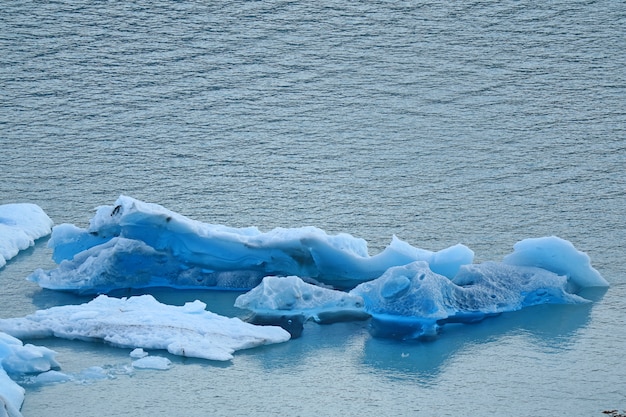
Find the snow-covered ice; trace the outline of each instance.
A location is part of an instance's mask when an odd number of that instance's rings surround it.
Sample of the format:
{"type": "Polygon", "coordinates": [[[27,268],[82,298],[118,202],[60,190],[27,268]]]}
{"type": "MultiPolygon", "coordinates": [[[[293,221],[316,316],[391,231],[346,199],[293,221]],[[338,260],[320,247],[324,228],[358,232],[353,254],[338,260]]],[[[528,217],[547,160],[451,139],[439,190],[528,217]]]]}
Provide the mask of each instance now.
{"type": "Polygon", "coordinates": [[[196,300],[180,307],[162,304],[149,295],[118,299],[102,295],[88,303],[77,305],[60,306],[38,311],[23,318],[0,319],[0,330],[17,337],[30,338],[54,336],[62,338],[92,341],[103,341],[119,347],[135,348],[164,349],[173,354],[177,355],[223,361],[232,359],[234,352],[238,350],[287,341],[290,337],[289,333],[279,327],[271,326],[257,326],[244,322],[237,318],[227,318],[205,310],[206,304],[196,300]]]}
{"type": "Polygon", "coordinates": [[[25,203],[10,204],[0,205],[0,268],[4,266],[6,262],[18,254],[18,252],[34,245],[34,241],[51,233],[53,222],[41,208],[35,204],[25,203]]]}
{"type": "Polygon", "coordinates": [[[366,241],[344,233],[331,235],[316,227],[277,228],[265,233],[254,227],[238,228],[203,223],[190,219],[156,204],[147,203],[121,195],[114,205],[99,207],[86,230],[67,223],[54,227],[49,245],[54,249],[53,259],[60,265],[51,271],[37,270],[28,278],[45,288],[90,293],[107,293],[120,288],[142,288],[156,286],[165,286],[178,288],[203,287],[234,289],[250,289],[258,285],[264,276],[299,276],[338,288],[347,289],[382,275],[389,267],[403,265],[420,260],[428,262],[432,270],[452,278],[462,265],[472,263],[474,254],[469,248],[460,244],[435,252],[414,247],[394,236],[388,248],[370,257],[366,241]]]}
{"type": "Polygon", "coordinates": [[[29,373],[39,373],[48,371],[59,366],[55,359],[55,352],[47,348],[28,344],[24,345],[21,341],[5,333],[0,332],[0,417],[17,417],[21,416],[19,411],[24,399],[24,389],[12,380],[9,375],[17,375],[29,373]]]}

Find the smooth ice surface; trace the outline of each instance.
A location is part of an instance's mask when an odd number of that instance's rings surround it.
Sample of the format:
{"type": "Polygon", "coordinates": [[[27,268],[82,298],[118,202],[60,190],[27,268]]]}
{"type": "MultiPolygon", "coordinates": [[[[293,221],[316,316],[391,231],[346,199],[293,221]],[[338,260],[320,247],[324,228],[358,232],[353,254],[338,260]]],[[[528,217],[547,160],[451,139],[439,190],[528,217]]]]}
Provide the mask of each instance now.
{"type": "Polygon", "coordinates": [[[227,318],[205,310],[206,305],[199,301],[190,302],[181,307],[162,304],[149,295],[119,299],[102,295],[87,304],[62,306],[39,311],[24,318],[0,319],[0,330],[15,336],[30,338],[52,336],[69,339],[77,339],[89,341],[104,341],[119,347],[158,349],[164,349],[176,355],[224,361],[232,359],[234,351],[268,344],[284,342],[290,339],[289,333],[278,327],[268,326],[257,326],[244,322],[237,318],[227,318]]]}
{"type": "Polygon", "coordinates": [[[506,256],[502,261],[507,264],[522,266],[533,266],[542,268],[567,277],[574,290],[587,287],[606,287],[610,285],[591,264],[589,256],[585,253],[577,250],[571,242],[554,236],[550,237],[530,238],[517,242],[514,246],[514,252],[506,256]]]}
{"type": "Polygon", "coordinates": [[[514,311],[530,306],[547,303],[566,304],[587,302],[582,297],[566,292],[567,278],[536,267],[513,266],[502,263],[489,262],[464,266],[452,280],[431,271],[425,262],[416,262],[405,266],[391,268],[380,278],[358,286],[349,293],[363,297],[365,304],[365,310],[372,315],[372,333],[377,336],[410,339],[435,336],[442,324],[454,322],[474,322],[498,313],[514,311]]]}
{"type": "Polygon", "coordinates": [[[12,417],[21,416],[19,412],[24,398],[24,389],[12,380],[9,375],[45,372],[59,366],[54,358],[55,352],[47,348],[28,344],[24,345],[21,341],[5,333],[0,332],[0,416],[8,416],[12,417]]]}
{"type": "Polygon", "coordinates": [[[435,252],[416,248],[394,236],[390,244],[381,252],[373,256],[369,255],[366,241],[344,233],[331,235],[316,227],[277,228],[265,233],[254,227],[238,228],[203,223],[192,220],[156,204],[147,203],[121,195],[113,206],[103,206],[98,208],[87,229],[65,224],[54,227],[49,245],[54,249],[54,260],[60,264],[58,268],[48,271],[38,270],[28,278],[45,288],[90,293],[107,292],[120,288],[138,288],[164,285],[178,288],[203,287],[250,289],[258,285],[264,276],[273,275],[306,277],[339,288],[352,288],[362,282],[379,277],[389,267],[410,263],[418,260],[427,261],[434,271],[452,277],[461,265],[471,263],[474,255],[470,249],[460,244],[435,252]]]}
{"type": "Polygon", "coordinates": [[[364,309],[363,298],[341,291],[329,289],[307,283],[295,276],[283,277],[268,276],[264,278],[262,283],[252,290],[238,297],[235,302],[236,307],[250,310],[263,316],[302,315],[306,320],[312,319],[318,322],[346,320],[363,319],[369,316],[364,309]]]}
{"type": "Polygon", "coordinates": [[[38,205],[27,203],[10,204],[0,205],[0,267],[3,267],[7,261],[17,255],[20,250],[24,250],[33,245],[35,240],[44,236],[50,234],[53,222],[43,210],[38,205]]]}

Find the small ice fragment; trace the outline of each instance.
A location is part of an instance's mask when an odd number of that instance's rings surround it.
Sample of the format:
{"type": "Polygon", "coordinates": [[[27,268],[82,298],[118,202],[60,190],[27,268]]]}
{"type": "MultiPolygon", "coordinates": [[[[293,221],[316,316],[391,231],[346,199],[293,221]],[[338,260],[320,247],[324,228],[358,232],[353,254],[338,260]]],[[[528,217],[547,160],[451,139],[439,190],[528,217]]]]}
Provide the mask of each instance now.
{"type": "Polygon", "coordinates": [[[165,357],[155,356],[149,356],[133,361],[132,364],[134,368],[143,369],[168,370],[171,366],[171,361],[165,357]]]}
{"type": "Polygon", "coordinates": [[[146,352],[141,348],[137,348],[130,352],[130,357],[138,359],[148,356],[148,353],[146,352]]]}

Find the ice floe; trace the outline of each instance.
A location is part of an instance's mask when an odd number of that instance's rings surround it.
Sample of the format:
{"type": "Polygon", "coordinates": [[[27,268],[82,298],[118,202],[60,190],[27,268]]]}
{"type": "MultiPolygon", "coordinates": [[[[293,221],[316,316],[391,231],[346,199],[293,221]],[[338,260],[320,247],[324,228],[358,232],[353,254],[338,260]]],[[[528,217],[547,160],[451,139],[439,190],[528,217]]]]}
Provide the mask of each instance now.
{"type": "Polygon", "coordinates": [[[16,203],[0,205],[0,267],[4,266],[6,262],[18,254],[22,250],[34,245],[34,241],[51,233],[53,222],[41,208],[35,204],[25,203],[16,203]]]}
{"type": "Polygon", "coordinates": [[[177,355],[223,361],[232,359],[235,351],[268,344],[284,342],[290,339],[289,333],[277,326],[257,326],[244,322],[238,318],[227,318],[205,310],[206,305],[199,301],[190,302],[181,307],[162,304],[149,295],[118,299],[102,295],[86,304],[61,306],[38,311],[23,318],[0,319],[0,330],[19,338],[30,338],[55,336],[61,338],[91,341],[103,341],[118,347],[158,349],[163,349],[173,354],[177,355]]]}

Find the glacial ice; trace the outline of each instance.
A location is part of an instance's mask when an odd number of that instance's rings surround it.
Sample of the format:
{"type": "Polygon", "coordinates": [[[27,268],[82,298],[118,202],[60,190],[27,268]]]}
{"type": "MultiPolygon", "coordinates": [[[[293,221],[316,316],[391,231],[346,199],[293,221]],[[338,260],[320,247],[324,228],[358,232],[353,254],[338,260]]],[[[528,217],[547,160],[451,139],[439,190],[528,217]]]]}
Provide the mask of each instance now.
{"type": "Polygon", "coordinates": [[[405,339],[422,339],[436,336],[444,325],[451,323],[472,323],[494,315],[546,303],[588,303],[577,293],[584,287],[608,287],[608,282],[592,267],[589,257],[565,240],[554,236],[521,240],[514,245],[514,251],[500,262],[473,263],[474,252],[461,244],[436,252],[416,248],[393,236],[391,243],[382,252],[370,257],[366,242],[347,234],[329,235],[317,227],[279,228],[264,233],[255,228],[234,228],[197,222],[157,205],[122,196],[111,206],[99,207],[86,230],[66,223],[55,227],[40,207],[30,204],[0,205],[0,266],[52,230],[49,246],[55,249],[53,257],[58,266],[50,271],[37,270],[27,278],[45,288],[95,294],[108,293],[118,289],[160,287],[234,289],[250,290],[236,299],[235,306],[255,313],[249,323],[208,312],[204,303],[197,301],[178,307],[162,304],[149,295],[118,299],[102,295],[81,306],[58,306],[22,318],[0,319],[0,417],[19,417],[25,391],[10,378],[30,373],[33,385],[108,377],[102,368],[94,367],[79,376],[56,371],[55,353],[47,348],[24,344],[16,338],[56,337],[106,342],[115,346],[131,348],[132,368],[167,369],[172,365],[168,358],[148,355],[145,349],[165,350],[176,355],[224,361],[232,359],[235,351],[288,340],[299,335],[307,319],[320,323],[370,319],[369,326],[373,336],[405,339]]]}
{"type": "Polygon", "coordinates": [[[267,276],[257,287],[246,293],[239,296],[235,302],[235,307],[253,311],[254,315],[250,320],[255,323],[280,325],[289,330],[293,337],[298,336],[301,330],[301,325],[308,320],[313,320],[318,323],[331,323],[340,321],[363,320],[369,318],[369,314],[364,310],[364,303],[362,298],[345,292],[326,288],[304,282],[301,278],[293,276],[285,277],[267,276]]]}
{"type": "Polygon", "coordinates": [[[0,417],[21,417],[20,409],[24,399],[24,389],[12,380],[9,375],[16,375],[30,373],[38,373],[48,371],[59,366],[55,359],[55,352],[47,348],[28,344],[24,345],[21,341],[5,333],[0,332],[0,417]]]}
{"type": "Polygon", "coordinates": [[[512,254],[505,257],[505,262],[487,262],[480,264],[463,265],[452,279],[432,271],[428,263],[420,261],[388,269],[381,277],[361,284],[348,293],[314,286],[294,277],[266,277],[258,287],[239,297],[235,305],[252,311],[267,323],[285,325],[284,317],[292,318],[291,327],[298,329],[293,317],[301,317],[300,324],[310,318],[322,323],[326,313],[335,319],[348,320],[371,315],[370,329],[375,336],[405,339],[418,339],[436,336],[445,323],[472,323],[500,313],[515,311],[538,304],[572,304],[589,302],[575,293],[583,287],[603,287],[609,285],[590,264],[588,256],[576,250],[570,242],[556,237],[546,237],[518,242],[512,254]]]}
{"type": "Polygon", "coordinates": [[[558,275],[546,270],[534,267],[522,267],[493,262],[463,266],[459,272],[452,280],[431,271],[425,262],[417,262],[404,266],[391,268],[380,278],[358,286],[349,293],[361,296],[364,300],[366,311],[373,316],[370,325],[373,336],[407,339],[435,337],[445,323],[471,323],[499,313],[515,311],[534,305],[550,303],[555,304],[571,304],[588,302],[583,297],[566,292],[567,277],[558,275]]]}
{"type": "Polygon", "coordinates": [[[23,318],[0,319],[0,330],[15,337],[32,339],[52,336],[69,339],[77,339],[89,341],[103,341],[118,347],[162,349],[176,355],[222,361],[231,360],[235,351],[268,344],[284,342],[290,339],[289,333],[279,327],[271,326],[257,326],[244,322],[237,318],[227,318],[205,310],[206,305],[198,300],[188,303],[181,307],[162,304],[149,295],[118,299],[102,295],[89,302],[81,305],[60,306],[38,311],[23,318]]]}
{"type": "Polygon", "coordinates": [[[472,263],[474,254],[469,248],[460,244],[435,252],[414,247],[394,236],[388,247],[374,256],[369,255],[366,241],[347,234],[329,235],[316,227],[277,228],[265,233],[254,227],[238,228],[202,223],[185,217],[156,204],[147,203],[121,195],[113,206],[99,207],[86,230],[67,223],[54,227],[49,244],[54,250],[53,258],[60,266],[49,271],[37,270],[28,278],[44,288],[89,293],[108,293],[116,289],[164,286],[177,288],[206,287],[225,289],[250,289],[258,285],[264,276],[299,276],[341,289],[350,289],[361,283],[378,277],[390,267],[407,264],[418,260],[427,261],[433,271],[452,278],[463,264],[472,263]]]}
{"type": "Polygon", "coordinates": [[[0,205],[0,268],[4,266],[6,262],[18,254],[18,252],[34,245],[34,241],[51,233],[53,222],[41,208],[35,204],[25,203],[10,204],[0,205]]]}
{"type": "Polygon", "coordinates": [[[549,237],[531,238],[517,242],[514,246],[514,252],[504,257],[503,262],[510,265],[525,266],[535,266],[567,277],[572,293],[587,287],[605,287],[609,285],[596,269],[591,266],[590,259],[586,253],[578,251],[571,242],[554,236],[549,237]]]}

